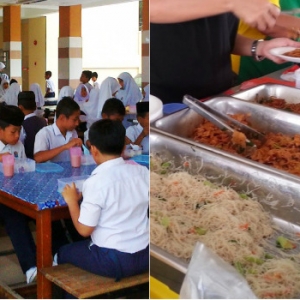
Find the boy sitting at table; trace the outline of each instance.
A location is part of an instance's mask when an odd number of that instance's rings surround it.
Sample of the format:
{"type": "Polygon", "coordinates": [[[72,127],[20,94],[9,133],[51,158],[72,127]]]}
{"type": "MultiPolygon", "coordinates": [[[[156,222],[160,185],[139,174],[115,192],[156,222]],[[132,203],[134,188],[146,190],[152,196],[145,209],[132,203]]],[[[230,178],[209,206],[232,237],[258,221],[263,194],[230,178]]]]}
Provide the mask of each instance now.
{"type": "Polygon", "coordinates": [[[43,128],[36,134],[34,146],[34,160],[39,163],[49,161],[55,162],[60,161],[70,161],[69,148],[76,146],[81,146],[82,142],[75,129],[79,123],[80,109],[78,104],[70,97],[64,97],[58,104],[56,110],[56,120],[53,124],[43,128]]]}
{"type": "Polygon", "coordinates": [[[46,119],[39,117],[35,114],[36,108],[35,96],[34,92],[30,91],[23,91],[18,94],[18,106],[24,114],[25,116],[24,120],[22,124],[21,134],[20,141],[24,144],[26,156],[29,158],[33,159],[33,153],[35,137],[38,131],[47,125],[46,119]]]}
{"type": "MultiPolygon", "coordinates": [[[[111,99],[106,100],[103,106],[101,114],[102,119],[106,119],[117,120],[123,122],[126,111],[122,101],[116,98],[109,98],[111,99]]],[[[88,137],[89,129],[84,132],[84,142],[88,149],[90,149],[90,143],[88,137]]]]}
{"type": "Polygon", "coordinates": [[[149,271],[149,223],[147,215],[149,191],[149,174],[147,168],[140,165],[126,164],[121,156],[125,143],[125,129],[120,121],[106,120],[95,121],[92,125],[89,132],[89,138],[91,145],[91,153],[98,166],[84,183],[82,195],[77,192],[75,184],[65,186],[62,194],[68,206],[73,223],[78,232],[85,237],[91,236],[91,240],[86,240],[66,245],[59,249],[58,256],[58,264],[69,263],[96,274],[118,279],[149,271]],[[82,205],[78,204],[83,196],[82,205]]]}
{"type": "Polygon", "coordinates": [[[130,147],[129,145],[131,144],[140,146],[142,149],[142,153],[147,154],[149,153],[149,102],[139,102],[136,104],[137,118],[138,124],[136,125],[129,126],[126,130],[126,139],[125,141],[128,149],[130,147]]]}
{"type": "MultiPolygon", "coordinates": [[[[27,283],[31,283],[36,277],[37,272],[36,265],[36,247],[28,224],[29,218],[22,214],[0,203],[0,220],[4,222],[6,231],[11,240],[23,272],[26,276],[27,283]]],[[[11,105],[6,105],[0,104],[0,160],[2,163],[2,155],[7,154],[12,154],[16,157],[21,158],[26,158],[25,152],[23,144],[19,141],[21,126],[24,119],[24,114],[18,107],[11,105]]]]}

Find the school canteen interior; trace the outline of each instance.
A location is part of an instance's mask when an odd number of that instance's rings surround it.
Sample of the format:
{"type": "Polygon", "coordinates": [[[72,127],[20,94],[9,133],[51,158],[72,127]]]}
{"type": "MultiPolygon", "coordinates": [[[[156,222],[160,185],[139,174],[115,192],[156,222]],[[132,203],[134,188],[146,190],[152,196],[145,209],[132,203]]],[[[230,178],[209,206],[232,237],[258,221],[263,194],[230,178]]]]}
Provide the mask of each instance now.
{"type": "MultiPolygon", "coordinates": [[[[87,70],[98,72],[100,81],[108,76],[116,77],[120,72],[127,71],[140,82],[141,88],[149,83],[149,24],[148,13],[149,1],[127,0],[71,0],[67,1],[45,0],[5,0],[0,2],[0,61],[4,62],[6,66],[4,72],[19,82],[23,91],[28,90],[31,83],[38,83],[43,93],[45,92],[45,81],[44,74],[46,70],[52,70],[57,96],[62,86],[69,85],[75,88],[79,83],[79,78],[82,71],[87,70]],[[61,39],[71,38],[75,27],[75,35],[79,40],[80,47],[73,50],[71,46],[62,51],[61,39]],[[80,22],[72,20],[72,12],[81,16],[80,22]],[[96,12],[94,16],[98,23],[93,24],[91,11],[96,12]],[[60,18],[60,14],[70,14],[70,19],[60,18]],[[109,20],[111,21],[112,27],[103,25],[109,20]],[[97,11],[102,17],[97,17],[97,11]],[[121,23],[124,31],[120,30],[121,23]],[[107,28],[111,27],[112,33],[107,28]]],[[[6,233],[3,225],[0,220],[0,283],[6,286],[22,298],[37,298],[36,283],[27,284],[25,276],[22,272],[10,240],[6,233]]],[[[124,293],[112,293],[103,295],[103,298],[149,298],[148,284],[130,289],[124,293]]],[[[54,289],[52,298],[61,298],[61,292],[54,289]]],[[[35,226],[32,221],[31,228],[35,237],[35,226]]],[[[55,105],[49,105],[50,110],[55,111],[55,105]]],[[[5,294],[0,294],[0,298],[5,298],[5,294]]]]}

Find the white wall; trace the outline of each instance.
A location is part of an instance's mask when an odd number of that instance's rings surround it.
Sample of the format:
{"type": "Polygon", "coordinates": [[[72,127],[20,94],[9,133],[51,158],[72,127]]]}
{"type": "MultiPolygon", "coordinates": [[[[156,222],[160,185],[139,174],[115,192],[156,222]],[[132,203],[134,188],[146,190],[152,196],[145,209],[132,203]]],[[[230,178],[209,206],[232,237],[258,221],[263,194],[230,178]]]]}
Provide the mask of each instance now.
{"type": "MultiPolygon", "coordinates": [[[[99,74],[98,81],[100,82],[108,76],[117,77],[121,72],[126,71],[130,73],[133,77],[141,72],[141,38],[139,30],[139,1],[82,9],[82,16],[83,64],[82,70],[88,70],[95,71],[99,74]]],[[[59,25],[59,18],[58,13],[47,15],[47,49],[46,68],[52,71],[53,75],[52,77],[57,88],[58,82],[58,47],[59,25]]],[[[78,80],[81,74],[78,74],[78,80]]]]}

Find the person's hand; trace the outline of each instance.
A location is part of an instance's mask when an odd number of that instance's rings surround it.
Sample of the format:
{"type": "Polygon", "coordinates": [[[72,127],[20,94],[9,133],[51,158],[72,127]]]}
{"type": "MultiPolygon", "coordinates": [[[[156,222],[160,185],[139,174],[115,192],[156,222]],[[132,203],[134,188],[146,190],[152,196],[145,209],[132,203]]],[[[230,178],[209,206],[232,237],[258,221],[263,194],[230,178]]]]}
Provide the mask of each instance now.
{"type": "Polygon", "coordinates": [[[70,185],[66,185],[63,190],[62,193],[62,195],[66,203],[69,205],[73,203],[78,203],[79,199],[80,201],[82,197],[82,193],[80,193],[77,191],[75,183],[74,182],[70,185]]]}
{"type": "Polygon", "coordinates": [[[291,40],[287,38],[278,38],[270,40],[267,41],[259,42],[257,46],[257,52],[256,50],[257,55],[266,57],[276,63],[280,64],[286,62],[286,61],[276,56],[272,55],[269,51],[273,48],[289,46],[291,47],[300,48],[300,42],[298,42],[291,40]]]}
{"type": "Polygon", "coordinates": [[[71,140],[66,144],[67,149],[69,149],[73,147],[79,146],[80,148],[82,145],[82,140],[79,138],[75,138],[71,140]]]}
{"type": "Polygon", "coordinates": [[[240,19],[242,19],[246,24],[259,30],[260,31],[264,31],[272,28],[276,25],[276,20],[280,14],[280,9],[276,6],[269,2],[269,0],[250,0],[246,1],[236,0],[232,0],[232,7],[231,11],[240,19]]]}

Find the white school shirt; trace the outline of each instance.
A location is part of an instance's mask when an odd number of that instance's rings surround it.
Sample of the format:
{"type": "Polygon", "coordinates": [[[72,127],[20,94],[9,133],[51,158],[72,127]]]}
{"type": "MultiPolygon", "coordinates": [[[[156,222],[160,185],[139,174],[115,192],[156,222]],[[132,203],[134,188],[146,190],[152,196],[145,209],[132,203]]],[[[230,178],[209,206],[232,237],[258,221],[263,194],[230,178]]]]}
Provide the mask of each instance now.
{"type": "MultiPolygon", "coordinates": [[[[71,139],[79,137],[78,136],[76,130],[66,132],[66,137],[63,136],[56,124],[55,122],[54,124],[47,126],[43,128],[36,134],[34,146],[34,154],[41,151],[50,150],[61,146],[68,143],[71,139]]],[[[65,150],[50,160],[53,162],[66,161],[70,161],[70,157],[69,150],[65,150]]]]}
{"type": "Polygon", "coordinates": [[[0,143],[0,153],[4,153],[8,152],[11,154],[13,154],[15,158],[26,158],[25,149],[24,150],[24,146],[19,140],[15,145],[11,145],[9,144],[5,145],[1,140],[0,143]]]}
{"type": "Polygon", "coordinates": [[[96,227],[91,235],[92,242],[98,246],[117,250],[128,253],[134,253],[146,248],[149,243],[149,220],[147,215],[147,211],[149,204],[149,172],[146,167],[139,165],[126,164],[124,160],[120,157],[103,163],[96,168],[88,179],[83,183],[83,200],[80,207],[80,215],[78,221],[87,226],[96,227]]]}
{"type": "MultiPolygon", "coordinates": [[[[143,127],[138,123],[137,125],[133,125],[128,127],[126,130],[126,136],[134,143],[143,130],[143,127]]],[[[144,137],[141,143],[142,149],[142,153],[149,153],[149,135],[145,137],[144,137]]]]}
{"type": "Polygon", "coordinates": [[[50,79],[46,79],[46,90],[49,88],[50,89],[49,92],[55,92],[55,87],[54,82],[50,79]]]}

